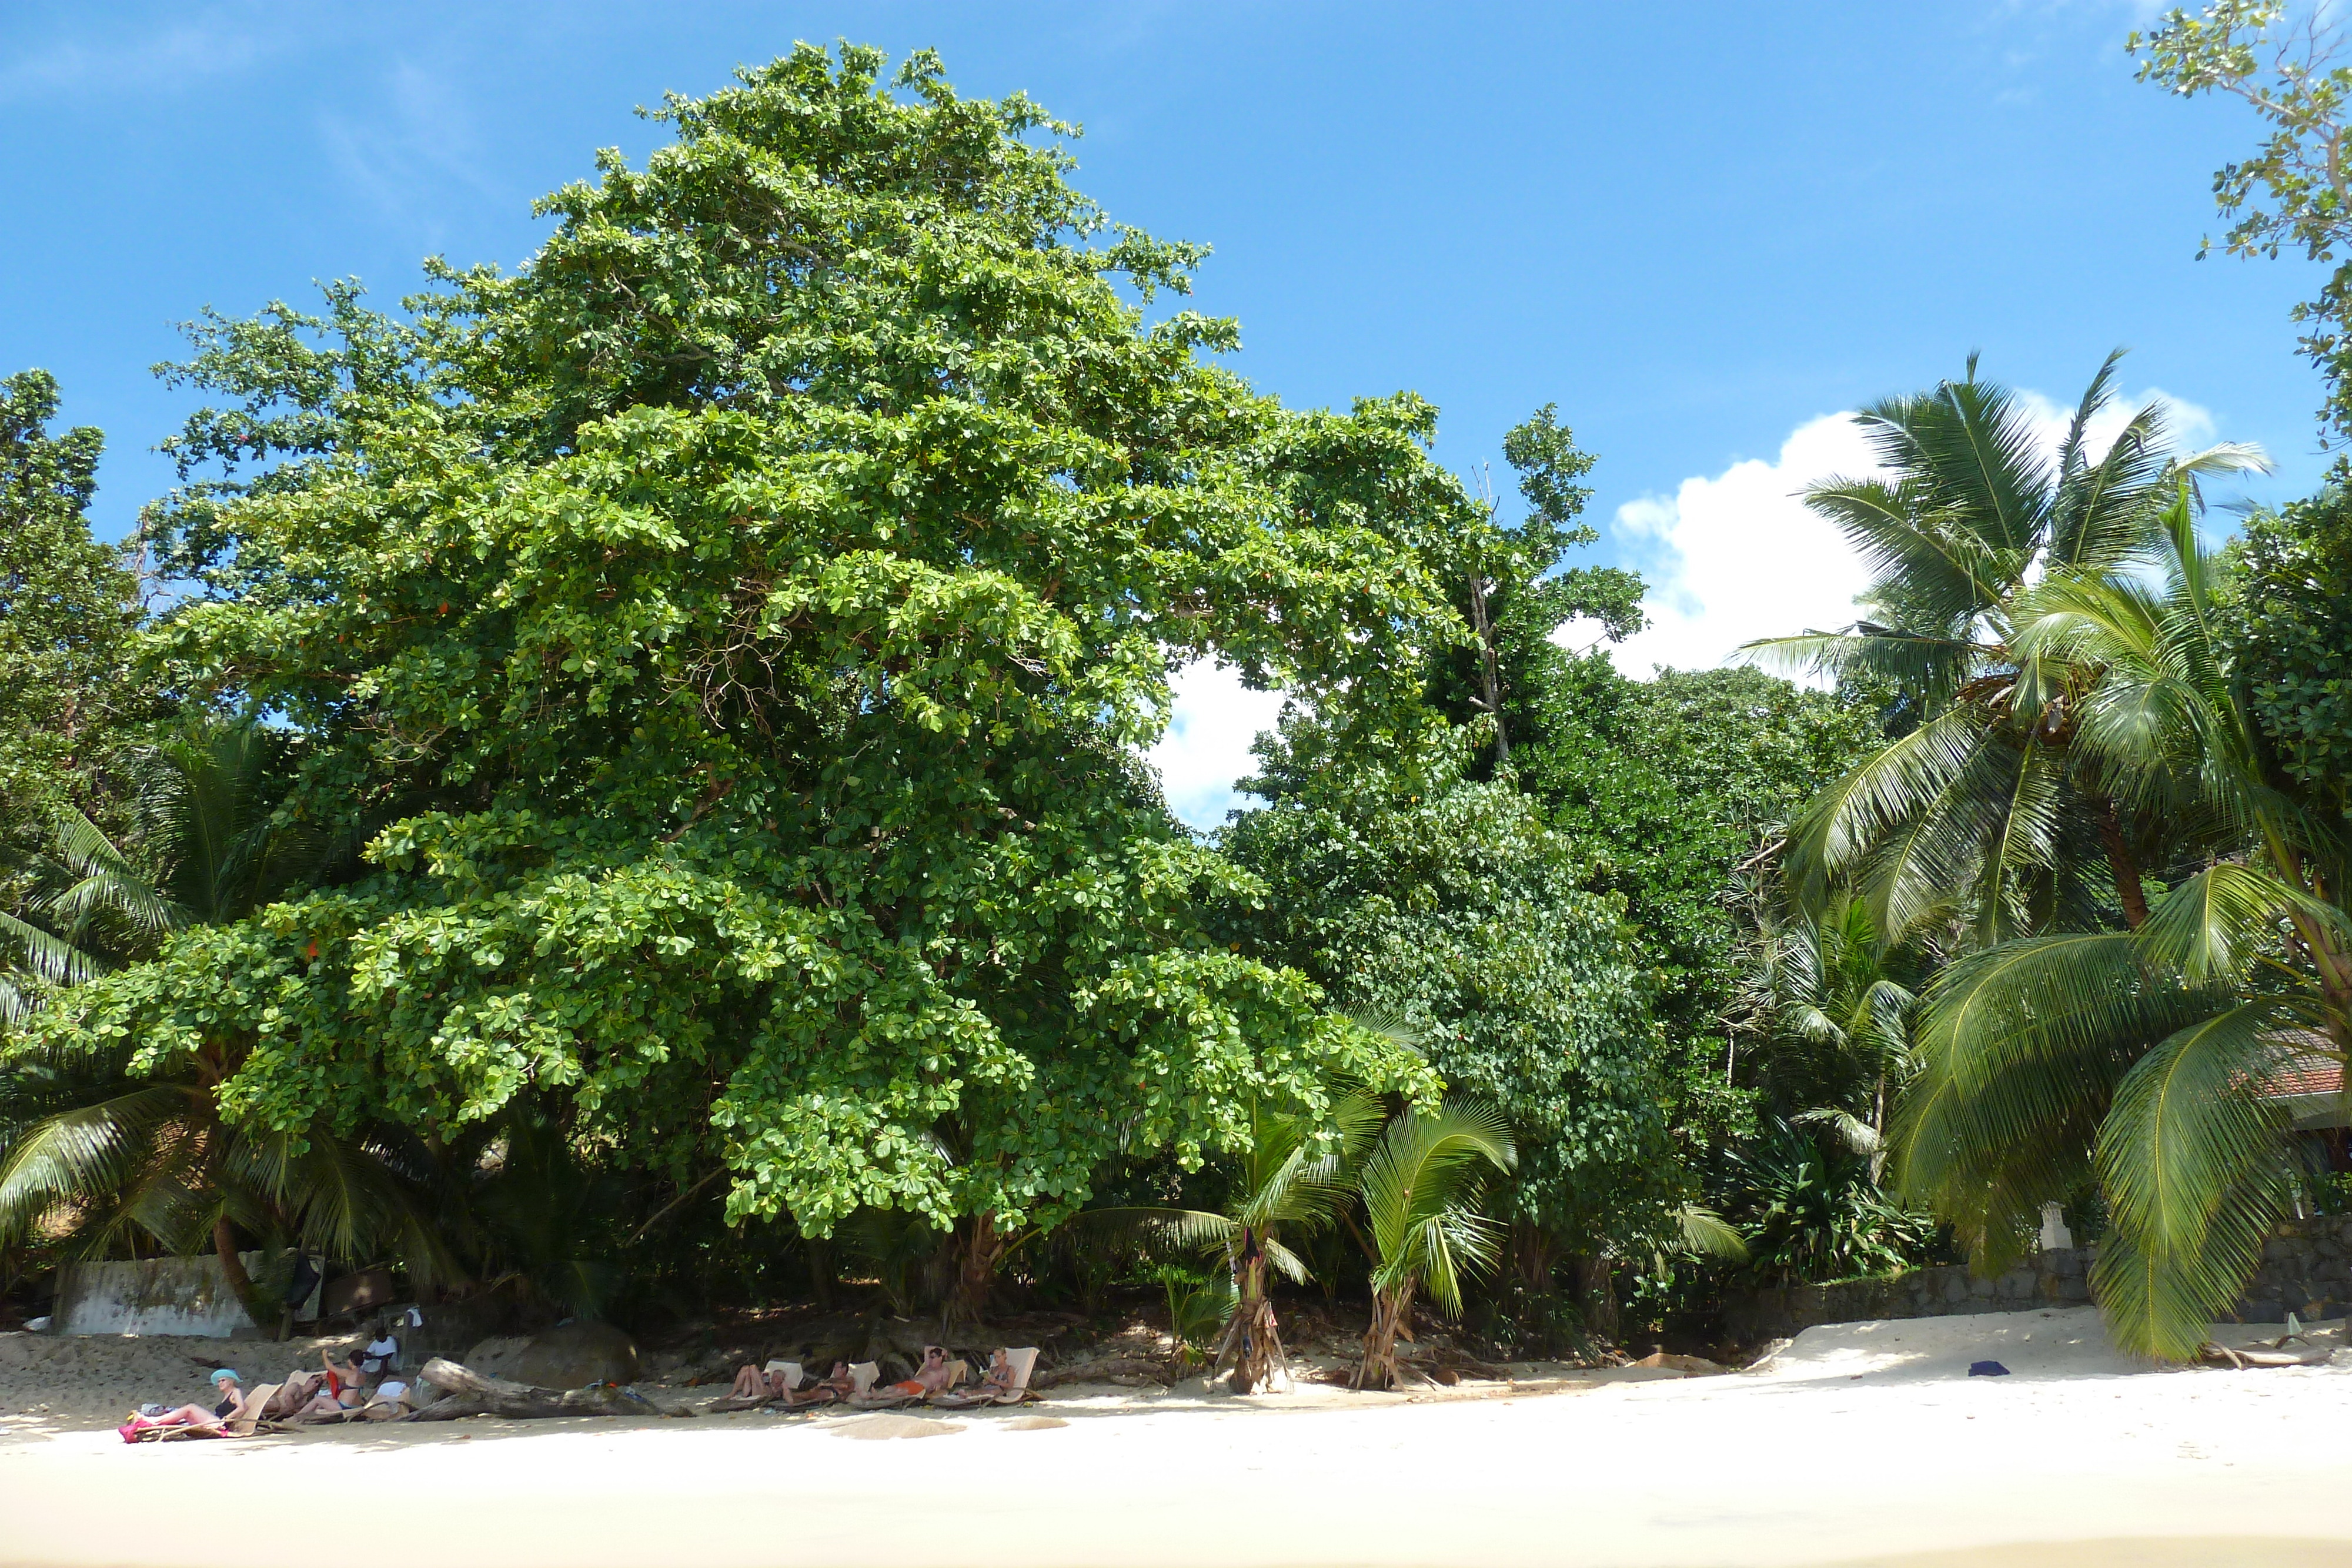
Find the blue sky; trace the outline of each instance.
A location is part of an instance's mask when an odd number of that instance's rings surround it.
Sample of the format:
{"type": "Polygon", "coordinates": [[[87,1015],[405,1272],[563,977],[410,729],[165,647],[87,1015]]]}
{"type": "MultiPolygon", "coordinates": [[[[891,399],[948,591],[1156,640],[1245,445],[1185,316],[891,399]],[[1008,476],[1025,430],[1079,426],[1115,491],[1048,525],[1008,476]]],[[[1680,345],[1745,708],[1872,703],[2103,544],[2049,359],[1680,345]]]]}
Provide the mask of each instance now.
{"type": "MultiPolygon", "coordinates": [[[[1242,371],[1297,405],[1414,388],[1442,407],[1440,456],[1464,469],[1492,459],[1504,429],[1549,402],[1593,453],[1597,555],[1651,573],[1657,625],[1620,665],[1708,663],[1747,634],[1831,622],[1851,590],[1851,562],[1787,500],[1797,483],[1861,459],[1837,413],[1872,397],[1928,384],[1981,349],[1985,374],[2067,402],[2112,346],[2129,345],[2126,388],[2176,399],[2190,438],[2260,441],[2281,465],[2252,494],[2276,499],[2315,482],[2317,379],[2295,355],[2288,307],[2317,286],[2310,263],[2196,260],[2216,165],[2252,146],[2257,128],[2233,105],[2180,102],[2135,82],[2121,41],[2149,8],[2120,0],[1632,6],[1583,4],[47,4],[16,0],[0,14],[0,135],[14,243],[0,249],[0,371],[39,364],[62,379],[69,419],[108,431],[98,523],[114,534],[171,476],[149,450],[187,407],[147,371],[177,348],[172,324],[207,304],[236,313],[354,274],[387,300],[415,285],[422,256],[517,264],[541,239],[530,199],[589,171],[601,145],[640,157],[663,133],[629,112],[670,89],[698,94],[802,38],[937,47],[964,92],[1024,90],[1086,129],[1076,182],[1124,222],[1213,246],[1197,303],[1243,324],[1242,371]]],[[[1195,672],[1161,760],[1184,813],[1212,822],[1265,705],[1195,672]]]]}

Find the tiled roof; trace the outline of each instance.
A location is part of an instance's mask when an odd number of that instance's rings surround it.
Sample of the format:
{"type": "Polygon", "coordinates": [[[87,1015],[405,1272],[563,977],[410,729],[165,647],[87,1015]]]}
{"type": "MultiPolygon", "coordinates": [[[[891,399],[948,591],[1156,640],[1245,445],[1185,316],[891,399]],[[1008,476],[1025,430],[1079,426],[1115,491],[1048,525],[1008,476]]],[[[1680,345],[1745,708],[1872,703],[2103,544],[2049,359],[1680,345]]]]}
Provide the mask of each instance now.
{"type": "Polygon", "coordinates": [[[2294,1060],[2273,1074],[2263,1086],[2263,1099],[2284,1099],[2340,1094],[2343,1091],[2344,1069],[2341,1063],[2327,1059],[2305,1057],[2294,1060]]]}
{"type": "Polygon", "coordinates": [[[2283,1046],[2305,1048],[2286,1058],[2263,1084],[2263,1099],[2280,1100],[2343,1094],[2345,1064],[2329,1057],[2305,1051],[2327,1046],[2326,1039],[2315,1031],[2297,1030],[2284,1032],[2277,1038],[2283,1046]]]}

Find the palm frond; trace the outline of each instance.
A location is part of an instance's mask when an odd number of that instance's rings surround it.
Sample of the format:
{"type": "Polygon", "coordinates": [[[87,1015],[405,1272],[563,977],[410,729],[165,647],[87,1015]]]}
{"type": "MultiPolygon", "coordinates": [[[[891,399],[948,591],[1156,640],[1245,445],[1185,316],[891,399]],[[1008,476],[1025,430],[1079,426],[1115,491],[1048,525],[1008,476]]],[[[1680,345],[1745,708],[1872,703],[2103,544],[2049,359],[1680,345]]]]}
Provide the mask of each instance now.
{"type": "Polygon", "coordinates": [[[147,875],[135,866],[86,815],[68,805],[58,811],[53,829],[59,858],[74,873],[76,881],[48,901],[49,907],[74,922],[84,922],[102,913],[119,917],[152,939],[187,923],[187,911],[163,894],[147,875]]]}
{"type": "Polygon", "coordinates": [[[2099,1138],[2096,1164],[2109,1207],[2114,1242],[2103,1249],[2093,1274],[2105,1316],[2119,1343],[2141,1354],[2174,1359],[2190,1358],[2258,1265],[2271,1226],[2285,1212],[2290,1168],[2284,1152],[2283,1110],[2262,1100],[2260,1090],[2284,1053],[2275,1036],[2284,1013],[2278,998],[2245,1003],[2182,1029],[2159,1042],[2124,1078],[2099,1138]]]}
{"type": "Polygon", "coordinates": [[[1814,1124],[1827,1126],[1851,1153],[1864,1156],[1879,1153],[1884,1141],[1877,1130],[1849,1111],[1835,1107],[1823,1107],[1797,1113],[1790,1119],[1795,1124],[1814,1124]]]}
{"type": "Polygon", "coordinates": [[[1486,1169],[1515,1169],[1517,1156],[1506,1120],[1486,1103],[1469,1096],[1451,1096],[1435,1111],[1394,1117],[1363,1166],[1360,1184],[1377,1261],[1372,1274],[1375,1288],[1387,1288],[1418,1277],[1443,1311],[1459,1312],[1459,1283],[1467,1272],[1489,1266],[1499,1251],[1494,1228],[1471,1207],[1486,1169]]]}
{"type": "Polygon", "coordinates": [[[170,1131],[188,1115],[188,1092],[180,1086],[165,1084],[130,1088],[100,1101],[57,1112],[16,1133],[0,1156],[0,1244],[18,1241],[61,1207],[101,1201],[134,1184],[144,1171],[172,1155],[170,1131]]]}
{"type": "Polygon", "coordinates": [[[1696,1204],[1686,1204],[1675,1210],[1676,1239],[1682,1250],[1689,1255],[1741,1265],[1749,1260],[1750,1251],[1746,1238],[1717,1211],[1696,1204]]]}
{"type": "Polygon", "coordinates": [[[82,984],[102,971],[103,966],[95,955],[68,940],[5,912],[0,912],[0,942],[16,950],[22,968],[54,985],[69,986],[82,984]]]}
{"type": "Polygon", "coordinates": [[[1129,1246],[1147,1255],[1222,1252],[1231,1246],[1242,1228],[1239,1221],[1211,1211],[1147,1207],[1109,1207],[1079,1210],[1066,1223],[1109,1244],[1129,1246]]]}
{"type": "Polygon", "coordinates": [[[2015,1255],[2042,1204],[2079,1191],[2090,1178],[2089,1154],[2117,1084],[2152,1040],[2213,1012],[2217,994],[2191,991],[2147,975],[2130,934],[2092,933],[2018,940],[1959,960],[1948,968],[1925,997],[1913,1040],[1920,1071],[1899,1100],[1893,1135],[1895,1191],[1950,1220],[1982,1263],[1997,1266],[2015,1255]]]}
{"type": "MultiPolygon", "coordinates": [[[[1927,816],[1929,804],[1950,790],[1972,766],[1984,766],[1979,755],[1986,741],[1985,720],[1972,710],[1957,707],[1892,743],[1820,792],[1790,828],[1783,855],[1783,873],[1801,907],[1815,915],[1826,909],[1837,887],[1862,857],[1883,845],[1887,833],[1927,816]]],[[[1881,914],[1879,928],[1886,940],[1898,938],[1881,914]]]]}
{"type": "Polygon", "coordinates": [[[2150,965],[2182,975],[2192,985],[2223,984],[2244,978],[2262,954],[2277,946],[2290,916],[2297,914],[2345,938],[2352,938],[2352,927],[2343,911],[2259,867],[2226,862],[2208,868],[2158,899],[2138,936],[2150,965]]]}

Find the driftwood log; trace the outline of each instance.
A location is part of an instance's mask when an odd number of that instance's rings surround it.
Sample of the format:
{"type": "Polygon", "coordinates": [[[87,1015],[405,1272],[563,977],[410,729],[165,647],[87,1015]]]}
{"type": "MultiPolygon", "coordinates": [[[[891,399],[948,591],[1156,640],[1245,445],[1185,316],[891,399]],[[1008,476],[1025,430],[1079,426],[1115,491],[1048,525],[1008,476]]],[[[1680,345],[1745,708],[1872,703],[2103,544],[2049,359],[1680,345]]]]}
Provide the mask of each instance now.
{"type": "Polygon", "coordinates": [[[448,1420],[483,1413],[524,1419],[582,1416],[659,1415],[658,1409],[632,1389],[601,1385],[561,1392],[483,1375],[445,1358],[434,1357],[421,1369],[420,1380],[442,1391],[445,1396],[411,1413],[409,1420],[448,1420]]]}
{"type": "Polygon", "coordinates": [[[1151,1384],[1166,1386],[1176,1381],[1178,1375],[1164,1358],[1115,1357],[1035,1372],[1030,1379],[1029,1387],[1038,1390],[1084,1383],[1109,1383],[1131,1386],[1151,1384]]]}

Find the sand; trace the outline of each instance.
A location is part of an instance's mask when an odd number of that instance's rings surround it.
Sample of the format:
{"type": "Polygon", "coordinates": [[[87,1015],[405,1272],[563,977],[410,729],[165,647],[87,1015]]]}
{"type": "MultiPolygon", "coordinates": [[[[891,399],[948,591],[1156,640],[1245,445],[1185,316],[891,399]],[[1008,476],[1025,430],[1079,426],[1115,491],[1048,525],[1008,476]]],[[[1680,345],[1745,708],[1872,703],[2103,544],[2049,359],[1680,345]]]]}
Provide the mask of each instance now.
{"type": "Polygon", "coordinates": [[[1723,1376],[1631,1375],[1375,1397],[1318,1388],[1271,1398],[1075,1388],[1024,1411],[810,1418],[756,1414],[684,1420],[464,1423],[339,1429],[265,1439],[129,1447],[60,1413],[71,1395],[17,1351],[0,1350],[0,1407],[52,1405],[49,1416],[0,1416],[0,1563],[47,1563],[529,1565],[946,1564],[1556,1564],[1662,1568],[1725,1564],[2352,1564],[2352,1460],[2342,1452],[2352,1364],[2272,1370],[2145,1370],[2108,1350],[2093,1312],[2071,1310],[1813,1329],[1756,1370],[1723,1376]],[[359,1500],[363,1523],[329,1529],[320,1510],[328,1499],[359,1500]],[[1979,1359],[2003,1361],[2012,1376],[1967,1377],[1979,1359]]]}

